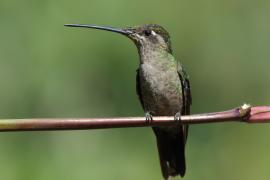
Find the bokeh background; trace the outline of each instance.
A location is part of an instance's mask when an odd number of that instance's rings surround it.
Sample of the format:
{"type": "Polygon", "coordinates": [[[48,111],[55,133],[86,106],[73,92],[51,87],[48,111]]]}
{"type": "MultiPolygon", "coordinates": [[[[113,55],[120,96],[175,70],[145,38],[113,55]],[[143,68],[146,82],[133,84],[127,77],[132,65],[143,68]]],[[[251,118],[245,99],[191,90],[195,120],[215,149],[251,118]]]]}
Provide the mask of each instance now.
{"type": "MultiPolygon", "coordinates": [[[[0,0],[0,118],[69,117],[140,116],[143,112],[136,95],[135,86],[135,71],[138,65],[138,55],[135,47],[130,40],[117,34],[94,30],[63,27],[64,23],[83,23],[123,27],[151,23],[163,25],[171,34],[174,54],[184,65],[190,75],[193,97],[192,113],[198,113],[223,110],[238,106],[246,102],[255,105],[270,105],[270,84],[269,80],[270,52],[270,1],[262,0],[204,0],[200,1],[188,0],[172,0],[168,1],[152,0],[114,0],[110,1],[100,0],[55,1],[51,0],[36,1],[0,0]]],[[[0,169],[1,179],[10,180],[78,180],[101,179],[129,180],[148,179],[162,179],[159,164],[154,135],[150,128],[119,129],[82,131],[0,133],[0,169]]],[[[187,166],[186,180],[206,179],[211,180],[240,179],[251,180],[256,179],[265,180],[270,178],[270,125],[265,124],[219,123],[221,124],[192,125],[186,150],[187,166]]]]}

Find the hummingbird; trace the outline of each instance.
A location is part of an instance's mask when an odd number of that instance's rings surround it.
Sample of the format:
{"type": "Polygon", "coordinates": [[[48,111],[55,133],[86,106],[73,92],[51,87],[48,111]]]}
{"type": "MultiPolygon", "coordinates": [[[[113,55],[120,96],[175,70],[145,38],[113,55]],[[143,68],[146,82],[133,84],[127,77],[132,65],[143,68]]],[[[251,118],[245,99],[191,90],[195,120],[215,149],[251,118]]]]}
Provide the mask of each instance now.
{"type": "MultiPolygon", "coordinates": [[[[153,116],[174,116],[175,120],[181,121],[181,115],[186,115],[190,114],[190,107],[192,102],[189,78],[181,63],[175,59],[173,55],[169,33],[162,26],[155,24],[148,24],[140,26],[124,28],[117,28],[106,26],[102,26],[82,24],[67,24],[64,26],[90,28],[109,31],[121,34],[127,37],[133,41],[138,49],[139,57],[139,68],[137,69],[136,84],[136,88],[139,99],[145,113],[146,120],[151,121],[153,116]]],[[[165,180],[166,180],[171,176],[175,176],[179,175],[183,177],[185,174],[186,169],[185,154],[185,145],[187,140],[188,126],[178,123],[178,125],[167,127],[152,127],[156,138],[162,174],[165,180]]]]}

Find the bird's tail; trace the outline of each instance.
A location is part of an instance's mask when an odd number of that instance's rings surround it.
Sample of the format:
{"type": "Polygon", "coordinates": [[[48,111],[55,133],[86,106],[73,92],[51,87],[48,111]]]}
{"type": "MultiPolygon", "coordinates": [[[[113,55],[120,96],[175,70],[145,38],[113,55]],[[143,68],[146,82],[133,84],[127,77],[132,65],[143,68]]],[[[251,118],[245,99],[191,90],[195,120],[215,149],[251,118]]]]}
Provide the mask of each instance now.
{"type": "Polygon", "coordinates": [[[169,176],[173,176],[180,175],[183,177],[185,174],[186,169],[185,158],[185,145],[186,137],[185,128],[182,126],[178,127],[173,127],[172,129],[168,130],[167,128],[165,129],[158,127],[154,127],[153,129],[155,133],[157,141],[157,143],[159,154],[161,168],[164,179],[167,180],[169,176]]]}

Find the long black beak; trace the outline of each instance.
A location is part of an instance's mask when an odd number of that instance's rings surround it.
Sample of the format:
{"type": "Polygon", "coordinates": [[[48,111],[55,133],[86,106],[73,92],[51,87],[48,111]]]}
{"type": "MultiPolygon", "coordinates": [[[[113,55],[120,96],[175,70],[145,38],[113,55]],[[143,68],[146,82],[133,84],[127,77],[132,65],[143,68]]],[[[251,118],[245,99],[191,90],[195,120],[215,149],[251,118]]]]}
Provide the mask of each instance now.
{"type": "Polygon", "coordinates": [[[70,27],[75,27],[90,28],[103,30],[119,33],[124,35],[128,35],[127,36],[133,33],[132,31],[127,29],[115,28],[107,26],[101,26],[93,25],[77,24],[65,24],[65,26],[70,27]]]}

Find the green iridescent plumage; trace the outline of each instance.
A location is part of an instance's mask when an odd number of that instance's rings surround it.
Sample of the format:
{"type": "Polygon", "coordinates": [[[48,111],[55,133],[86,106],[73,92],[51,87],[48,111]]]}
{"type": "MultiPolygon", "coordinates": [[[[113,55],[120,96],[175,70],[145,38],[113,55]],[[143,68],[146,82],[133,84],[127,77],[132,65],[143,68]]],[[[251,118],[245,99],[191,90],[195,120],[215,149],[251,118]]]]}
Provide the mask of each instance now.
{"type": "MultiPolygon", "coordinates": [[[[145,25],[135,30],[142,38],[135,39],[140,55],[140,64],[137,75],[137,92],[144,110],[147,115],[160,116],[165,116],[174,115],[179,113],[185,115],[190,113],[191,97],[190,86],[188,76],[179,62],[173,57],[171,47],[169,35],[165,29],[158,25],[145,25]]],[[[186,168],[185,163],[185,146],[188,130],[188,126],[184,125],[179,125],[181,126],[164,128],[158,127],[152,127],[156,135],[162,171],[165,180],[170,176],[174,176],[179,175],[184,176],[186,168]]]]}

